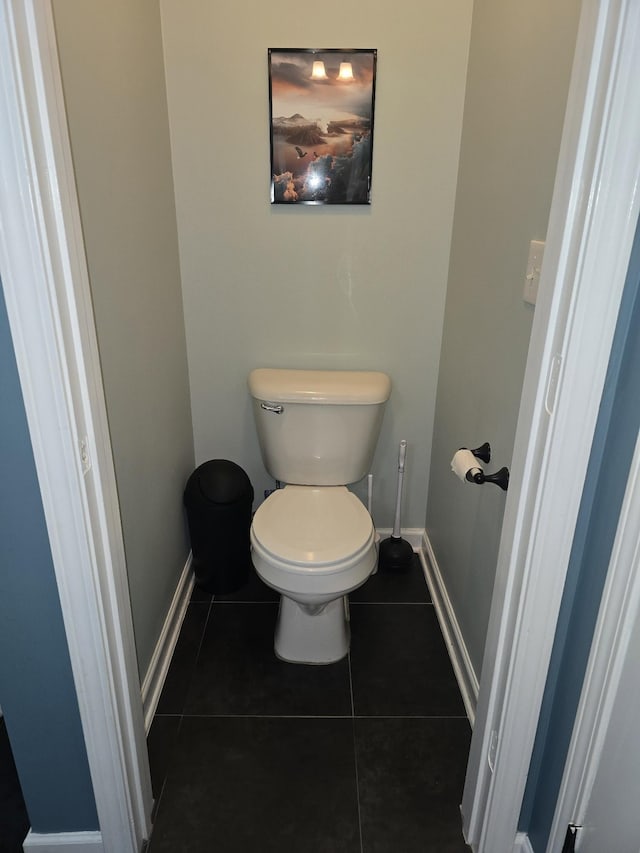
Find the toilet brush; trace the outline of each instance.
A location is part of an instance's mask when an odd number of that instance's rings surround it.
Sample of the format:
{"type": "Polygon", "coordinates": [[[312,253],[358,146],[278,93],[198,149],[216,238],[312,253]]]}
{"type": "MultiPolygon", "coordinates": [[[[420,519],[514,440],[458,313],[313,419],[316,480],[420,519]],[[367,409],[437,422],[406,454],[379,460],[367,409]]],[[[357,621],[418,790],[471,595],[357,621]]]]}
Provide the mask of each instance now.
{"type": "Polygon", "coordinates": [[[379,555],[379,567],[382,571],[401,572],[409,569],[413,561],[413,550],[410,544],[401,538],[400,533],[401,529],[400,522],[402,489],[403,483],[407,442],[403,439],[400,444],[398,467],[398,485],[394,525],[391,537],[380,542],[379,555]]]}

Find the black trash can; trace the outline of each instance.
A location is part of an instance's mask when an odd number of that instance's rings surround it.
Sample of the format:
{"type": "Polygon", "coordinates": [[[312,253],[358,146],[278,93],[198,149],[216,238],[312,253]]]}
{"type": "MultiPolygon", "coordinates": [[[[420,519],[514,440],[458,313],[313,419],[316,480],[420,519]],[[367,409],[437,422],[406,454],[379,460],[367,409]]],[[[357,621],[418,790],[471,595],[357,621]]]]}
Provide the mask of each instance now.
{"type": "Polygon", "coordinates": [[[249,535],[254,491],[248,476],[240,466],[228,460],[217,459],[209,461],[199,466],[190,477],[184,490],[184,504],[186,509],[191,543],[195,579],[199,586],[211,593],[223,594],[237,591],[247,582],[251,565],[249,535]]]}

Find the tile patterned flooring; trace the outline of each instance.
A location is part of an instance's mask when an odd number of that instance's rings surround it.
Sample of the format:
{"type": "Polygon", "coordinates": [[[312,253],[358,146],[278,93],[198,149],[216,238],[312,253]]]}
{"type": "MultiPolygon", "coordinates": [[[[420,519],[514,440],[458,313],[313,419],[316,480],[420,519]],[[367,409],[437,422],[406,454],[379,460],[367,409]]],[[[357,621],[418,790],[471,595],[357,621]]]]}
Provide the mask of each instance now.
{"type": "Polygon", "coordinates": [[[468,850],[462,838],[459,810],[471,731],[417,556],[410,572],[393,575],[378,573],[351,596],[351,652],[343,661],[327,666],[293,665],[277,660],[273,652],[273,632],[277,614],[277,596],[253,575],[246,588],[232,595],[213,597],[196,589],[192,597],[148,740],[154,795],[156,803],[150,853],[250,853],[461,853],[468,850]]]}

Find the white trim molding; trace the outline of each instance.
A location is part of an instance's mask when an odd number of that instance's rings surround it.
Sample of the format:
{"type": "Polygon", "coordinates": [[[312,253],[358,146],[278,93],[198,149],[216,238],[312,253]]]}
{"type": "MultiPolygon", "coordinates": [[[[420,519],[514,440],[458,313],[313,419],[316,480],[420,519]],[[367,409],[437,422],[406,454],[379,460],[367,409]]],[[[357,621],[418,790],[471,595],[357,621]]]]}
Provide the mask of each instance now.
{"type": "Polygon", "coordinates": [[[476,708],[479,690],[479,681],[474,669],[452,604],[432,545],[425,530],[423,537],[422,547],[419,552],[420,559],[430,592],[435,611],[461,693],[467,715],[473,728],[475,721],[476,708]]]}
{"type": "Polygon", "coordinates": [[[138,853],[150,832],[152,797],[120,519],[95,330],[50,0],[3,0],[0,9],[0,269],[53,560],[103,844],[105,853],[138,853]]]}
{"type": "Polygon", "coordinates": [[[534,853],[532,846],[527,833],[519,832],[516,836],[513,848],[513,853],[534,853]]]}
{"type": "Polygon", "coordinates": [[[34,851],[38,853],[103,853],[104,849],[101,832],[53,833],[42,834],[34,833],[30,831],[24,841],[23,846],[24,853],[30,853],[34,851]]]}
{"type": "Polygon", "coordinates": [[[634,0],[587,0],[583,3],[540,284],[515,442],[476,717],[462,807],[465,838],[477,853],[511,850],[516,834],[584,481],[585,461],[589,456],[638,215],[640,167],[640,100],[637,95],[637,81],[640,77],[640,4],[634,0]],[[488,761],[490,749],[496,753],[493,770],[488,761]]]}
{"type": "MultiPolygon", "coordinates": [[[[422,541],[424,532],[424,528],[402,528],[400,532],[401,537],[409,543],[414,551],[415,552],[419,552],[422,546],[422,541]]],[[[392,528],[379,528],[375,531],[381,540],[389,537],[392,535],[392,528]]]]}
{"type": "Polygon", "coordinates": [[[183,623],[194,586],[195,579],[192,570],[192,557],[191,552],[183,569],[173,598],[141,688],[145,726],[145,730],[148,735],[150,729],[179,635],[183,623]]]}

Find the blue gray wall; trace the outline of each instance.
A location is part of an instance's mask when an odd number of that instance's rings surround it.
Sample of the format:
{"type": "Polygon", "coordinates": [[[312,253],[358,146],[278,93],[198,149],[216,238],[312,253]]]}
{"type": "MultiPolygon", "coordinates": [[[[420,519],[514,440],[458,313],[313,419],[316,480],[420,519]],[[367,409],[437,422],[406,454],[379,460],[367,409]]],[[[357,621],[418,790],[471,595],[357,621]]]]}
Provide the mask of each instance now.
{"type": "Polygon", "coordinates": [[[97,830],[98,822],[58,593],[3,294],[0,288],[0,484],[0,699],[33,832],[46,833],[97,830]]]}
{"type": "Polygon", "coordinates": [[[520,822],[521,829],[526,830],[535,851],[545,851],[552,821],[596,622],[630,465],[640,427],[640,398],[637,378],[640,372],[640,231],[639,225],[632,253],[592,449],[554,645],[520,822]]]}

